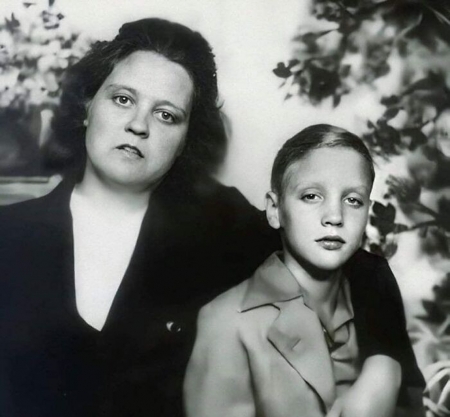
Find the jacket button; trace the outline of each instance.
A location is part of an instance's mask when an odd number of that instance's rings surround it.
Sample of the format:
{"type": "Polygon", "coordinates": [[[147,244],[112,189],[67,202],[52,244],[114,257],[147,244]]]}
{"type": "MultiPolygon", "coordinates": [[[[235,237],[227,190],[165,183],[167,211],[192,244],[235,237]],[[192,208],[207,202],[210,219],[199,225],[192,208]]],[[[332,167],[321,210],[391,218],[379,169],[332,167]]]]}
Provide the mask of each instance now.
{"type": "Polygon", "coordinates": [[[171,321],[168,321],[166,324],[166,326],[167,330],[173,333],[177,333],[181,331],[181,326],[175,322],[171,321]]]}

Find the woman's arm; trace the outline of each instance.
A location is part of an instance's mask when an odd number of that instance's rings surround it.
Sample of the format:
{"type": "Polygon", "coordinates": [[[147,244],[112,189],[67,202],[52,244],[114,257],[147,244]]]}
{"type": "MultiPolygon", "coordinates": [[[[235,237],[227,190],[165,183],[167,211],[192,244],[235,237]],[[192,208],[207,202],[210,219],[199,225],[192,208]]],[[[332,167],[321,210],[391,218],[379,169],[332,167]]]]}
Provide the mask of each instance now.
{"type": "Polygon", "coordinates": [[[408,387],[416,387],[420,389],[424,387],[424,380],[418,367],[407,331],[407,326],[403,304],[399,287],[387,261],[383,258],[360,250],[355,256],[350,264],[349,276],[357,277],[351,281],[352,301],[355,314],[355,324],[361,356],[362,360],[377,355],[385,355],[400,363],[402,371],[402,392],[408,387]]]}
{"type": "Polygon", "coordinates": [[[199,315],[196,340],[193,352],[189,362],[184,383],[184,400],[186,417],[255,417],[255,409],[250,380],[250,371],[246,353],[244,347],[240,341],[237,327],[238,313],[230,306],[226,309],[215,308],[214,303],[202,308],[199,315]]]}

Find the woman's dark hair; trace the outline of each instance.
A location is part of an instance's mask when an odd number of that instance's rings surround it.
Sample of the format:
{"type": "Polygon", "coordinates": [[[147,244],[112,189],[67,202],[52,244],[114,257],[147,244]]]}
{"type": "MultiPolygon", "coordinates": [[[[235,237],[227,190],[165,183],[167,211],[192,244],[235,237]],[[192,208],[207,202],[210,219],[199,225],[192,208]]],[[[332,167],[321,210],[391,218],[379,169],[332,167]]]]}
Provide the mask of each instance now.
{"type": "Polygon", "coordinates": [[[288,140],[279,151],[275,159],[272,170],[271,179],[271,187],[274,192],[281,196],[286,186],[286,173],[289,167],[294,163],[303,158],[312,150],[327,147],[342,147],[354,149],[357,152],[367,161],[367,166],[369,171],[370,179],[373,182],[375,175],[373,160],[367,148],[361,139],[354,134],[344,129],[334,126],[326,124],[318,124],[307,127],[288,140]]]}
{"type": "Polygon", "coordinates": [[[201,173],[210,172],[222,161],[226,145],[226,135],[218,103],[218,93],[215,61],[211,48],[202,35],[180,24],[156,18],[148,18],[124,24],[115,38],[110,41],[99,41],[93,44],[89,52],[78,62],[69,68],[65,75],[61,100],[52,123],[52,130],[47,151],[49,167],[74,175],[77,181],[81,179],[86,164],[85,131],[86,105],[95,95],[103,83],[118,63],[136,51],[150,51],[160,54],[169,60],[182,66],[191,77],[194,87],[194,96],[185,148],[172,169],[183,177],[201,173]]]}

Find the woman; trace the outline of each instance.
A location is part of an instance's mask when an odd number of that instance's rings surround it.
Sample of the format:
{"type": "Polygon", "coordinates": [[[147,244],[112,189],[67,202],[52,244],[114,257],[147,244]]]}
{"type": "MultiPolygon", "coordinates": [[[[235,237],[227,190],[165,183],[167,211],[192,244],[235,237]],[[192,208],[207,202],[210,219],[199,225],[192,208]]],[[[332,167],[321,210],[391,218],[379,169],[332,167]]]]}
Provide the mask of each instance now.
{"type": "MultiPolygon", "coordinates": [[[[182,379],[193,342],[197,309],[219,292],[249,276],[261,261],[279,246],[278,239],[264,226],[264,219],[236,190],[224,187],[210,179],[209,174],[224,152],[225,138],[217,102],[217,83],[213,53],[202,36],[181,25],[157,19],[145,19],[124,25],[114,40],[95,44],[90,52],[68,72],[60,107],[53,123],[52,153],[66,171],[65,179],[49,196],[1,209],[0,217],[0,415],[15,417],[34,416],[181,416],[182,379]]],[[[395,336],[396,321],[393,317],[390,328],[395,336]]]]}
{"type": "Polygon", "coordinates": [[[54,121],[52,146],[53,162],[66,169],[66,179],[47,197],[1,209],[0,218],[2,234],[0,241],[0,340],[0,414],[11,416],[100,416],[181,415],[181,382],[190,347],[197,307],[208,299],[209,291],[227,284],[227,265],[234,264],[236,279],[243,279],[258,263],[262,254],[246,252],[246,240],[253,237],[260,220],[236,190],[227,190],[208,179],[206,174],[220,158],[225,136],[217,104],[217,84],[214,58],[209,46],[202,36],[181,25],[157,19],[146,19],[123,25],[115,40],[96,43],[88,54],[67,73],[61,104],[54,121]]]}

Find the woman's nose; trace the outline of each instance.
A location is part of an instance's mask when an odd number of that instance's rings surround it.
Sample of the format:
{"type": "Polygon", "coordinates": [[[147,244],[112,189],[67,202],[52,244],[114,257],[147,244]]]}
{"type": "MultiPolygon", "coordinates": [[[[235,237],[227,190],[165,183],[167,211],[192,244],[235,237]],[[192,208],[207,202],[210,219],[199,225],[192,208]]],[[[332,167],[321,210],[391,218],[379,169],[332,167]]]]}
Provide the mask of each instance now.
{"type": "Polygon", "coordinates": [[[335,226],[339,227],[343,225],[343,216],[342,207],[340,203],[330,203],[325,206],[322,218],[322,224],[325,226],[335,226]]]}
{"type": "Polygon", "coordinates": [[[149,121],[146,113],[136,111],[126,125],[125,130],[134,134],[138,136],[143,139],[147,139],[149,137],[150,131],[149,121]]]}

